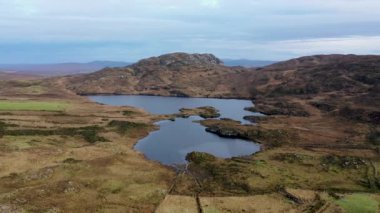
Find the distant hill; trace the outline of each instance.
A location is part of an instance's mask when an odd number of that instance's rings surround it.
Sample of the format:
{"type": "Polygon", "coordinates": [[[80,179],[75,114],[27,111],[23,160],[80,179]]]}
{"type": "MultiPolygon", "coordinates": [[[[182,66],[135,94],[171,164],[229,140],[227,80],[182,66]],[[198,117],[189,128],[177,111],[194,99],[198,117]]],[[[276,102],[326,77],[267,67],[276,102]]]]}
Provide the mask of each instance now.
{"type": "Polygon", "coordinates": [[[223,59],[224,65],[229,66],[235,66],[252,67],[262,67],[276,63],[277,61],[258,60],[238,59],[223,59]]]}
{"type": "Polygon", "coordinates": [[[46,64],[0,64],[0,70],[4,70],[10,72],[14,72],[20,74],[36,75],[45,76],[56,76],[76,74],[93,72],[107,67],[125,67],[131,64],[127,62],[107,61],[93,61],[95,62],[83,63],[68,63],[46,64]]]}
{"type": "Polygon", "coordinates": [[[7,72],[4,72],[0,70],[0,81],[5,80],[3,81],[14,80],[32,80],[36,79],[41,78],[41,77],[34,75],[23,74],[7,72]]]}

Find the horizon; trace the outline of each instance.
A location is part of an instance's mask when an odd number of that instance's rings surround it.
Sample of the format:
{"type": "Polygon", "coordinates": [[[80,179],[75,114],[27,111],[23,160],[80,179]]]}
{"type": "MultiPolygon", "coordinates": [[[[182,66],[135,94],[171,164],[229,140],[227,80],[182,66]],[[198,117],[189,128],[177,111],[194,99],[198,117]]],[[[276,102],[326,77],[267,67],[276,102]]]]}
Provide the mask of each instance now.
{"type": "MultiPolygon", "coordinates": [[[[76,61],[67,61],[52,63],[0,63],[0,65],[12,66],[15,65],[50,65],[69,64],[88,64],[100,62],[100,63],[104,62],[119,63],[126,63],[133,64],[138,62],[141,60],[147,59],[153,57],[158,57],[162,55],[155,55],[156,56],[149,56],[133,61],[110,60],[102,60],[82,61],[84,62],[76,61]]],[[[226,60],[231,61],[241,61],[262,62],[281,62],[299,58],[306,57],[310,57],[323,55],[327,56],[332,55],[346,55],[367,56],[372,56],[370,55],[376,56],[380,54],[354,54],[350,53],[346,54],[333,53],[331,54],[325,54],[305,55],[301,56],[292,58],[288,58],[283,60],[272,60],[260,59],[260,60],[244,58],[235,58],[237,59],[229,58],[221,58],[215,55],[218,59],[219,58],[224,64],[226,60]]],[[[185,53],[188,54],[210,54],[208,53],[185,53]]],[[[167,53],[161,54],[163,55],[170,54],[179,53],[177,52],[172,52],[171,53],[167,53]]],[[[182,52],[180,53],[184,53],[186,52],[182,52]]]]}
{"type": "MultiPolygon", "coordinates": [[[[9,66],[16,65],[48,65],[67,64],[88,64],[100,62],[100,63],[103,62],[122,63],[128,63],[133,64],[138,62],[138,61],[152,57],[159,57],[157,56],[147,56],[149,57],[139,59],[135,61],[124,61],[106,60],[97,60],[80,62],[76,61],[66,61],[54,63],[12,63],[6,64],[0,63],[0,65],[5,65],[9,66]]],[[[225,58],[221,58],[217,57],[224,62],[226,61],[224,60],[238,61],[243,60],[241,61],[246,61],[244,60],[255,62],[255,61],[260,62],[278,62],[280,61],[264,60],[258,60],[242,58],[235,59],[225,58]]]]}
{"type": "Polygon", "coordinates": [[[0,64],[33,64],[84,63],[95,61],[117,61],[134,62],[140,59],[172,52],[211,53],[222,59],[280,61],[303,56],[323,54],[343,54],[376,55],[380,54],[380,13],[380,2],[373,0],[350,1],[344,0],[332,0],[327,4],[320,0],[305,1],[301,0],[292,0],[284,2],[280,0],[238,0],[233,2],[225,0],[209,0],[183,1],[163,0],[157,1],[145,0],[124,2],[116,0],[106,2],[97,0],[54,2],[45,0],[15,1],[0,0],[0,25],[2,29],[0,36],[0,64]]]}
{"type": "MultiPolygon", "coordinates": [[[[47,65],[66,64],[87,64],[101,62],[99,63],[106,62],[126,63],[132,63],[130,64],[136,63],[141,60],[153,57],[158,57],[162,55],[152,55],[154,56],[146,56],[148,57],[138,59],[134,61],[130,61],[112,60],[95,60],[79,62],[80,61],[65,61],[53,63],[0,63],[0,65],[47,65]]],[[[221,58],[216,55],[213,54],[216,57],[223,61],[223,62],[227,60],[236,61],[242,60],[262,62],[278,62],[280,61],[268,60],[264,60],[266,59],[260,60],[251,59],[245,58],[238,58],[234,59],[230,58],[221,58]]],[[[211,54],[213,53],[195,53],[177,52],[172,52],[168,53],[164,53],[163,55],[170,54],[180,53],[191,54],[211,54]]],[[[289,58],[288,60],[292,59],[293,58],[289,58]]]]}

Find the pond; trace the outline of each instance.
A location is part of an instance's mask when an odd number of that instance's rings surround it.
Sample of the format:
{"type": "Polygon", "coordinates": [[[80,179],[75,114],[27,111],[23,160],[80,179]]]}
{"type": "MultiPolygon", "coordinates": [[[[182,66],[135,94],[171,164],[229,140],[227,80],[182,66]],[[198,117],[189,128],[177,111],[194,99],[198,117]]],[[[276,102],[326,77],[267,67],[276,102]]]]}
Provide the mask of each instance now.
{"type": "MultiPolygon", "coordinates": [[[[194,121],[203,119],[197,116],[193,116],[189,118],[178,118],[174,121],[161,121],[156,123],[161,127],[158,131],[153,132],[136,144],[135,149],[145,154],[148,159],[158,161],[166,165],[182,164],[186,163],[185,157],[187,153],[194,151],[206,152],[222,158],[228,158],[236,156],[240,156],[249,155],[260,150],[259,144],[244,140],[238,139],[223,138],[205,131],[205,127],[194,121]]],[[[245,107],[252,106],[252,102],[247,100],[225,99],[201,98],[168,97],[154,96],[114,95],[116,96],[89,96],[90,99],[99,103],[117,106],[131,106],[143,109],[154,114],[171,114],[178,113],[180,108],[194,108],[204,106],[212,106],[219,110],[222,118],[228,118],[240,121],[246,124],[249,122],[242,118],[247,115],[261,115],[244,110],[245,107]]]]}

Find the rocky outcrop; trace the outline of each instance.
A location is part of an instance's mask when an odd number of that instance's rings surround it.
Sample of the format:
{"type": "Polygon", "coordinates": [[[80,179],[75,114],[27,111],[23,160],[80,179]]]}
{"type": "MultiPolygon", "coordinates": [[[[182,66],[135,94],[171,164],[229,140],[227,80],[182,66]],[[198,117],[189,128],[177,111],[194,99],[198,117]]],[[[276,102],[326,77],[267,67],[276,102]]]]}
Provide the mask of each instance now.
{"type": "Polygon", "coordinates": [[[144,59],[135,64],[130,67],[134,68],[144,66],[164,66],[175,69],[181,68],[183,66],[197,66],[199,67],[204,66],[221,65],[224,63],[219,59],[211,54],[197,54],[177,53],[173,53],[171,54],[167,54],[156,57],[152,57],[147,59],[144,59]]]}

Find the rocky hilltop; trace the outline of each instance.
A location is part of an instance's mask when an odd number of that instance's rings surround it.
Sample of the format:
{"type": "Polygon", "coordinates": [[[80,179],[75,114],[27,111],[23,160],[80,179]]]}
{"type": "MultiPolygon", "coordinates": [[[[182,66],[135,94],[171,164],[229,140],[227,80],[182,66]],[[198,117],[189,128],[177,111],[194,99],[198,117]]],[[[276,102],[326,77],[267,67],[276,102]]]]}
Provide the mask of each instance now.
{"type": "Polygon", "coordinates": [[[153,57],[146,59],[144,59],[131,66],[136,68],[140,67],[153,66],[165,66],[170,69],[176,70],[181,68],[184,66],[200,67],[204,67],[216,65],[221,65],[224,63],[219,59],[211,54],[196,54],[176,53],[171,53],[173,54],[168,54],[162,55],[158,57],[153,57]]]}
{"type": "Polygon", "coordinates": [[[244,76],[253,70],[240,67],[231,68],[223,65],[222,61],[211,54],[196,54],[174,53],[150,58],[144,59],[132,65],[120,68],[107,68],[91,74],[66,77],[68,89],[72,90],[79,94],[141,94],[152,95],[175,96],[210,97],[217,97],[230,98],[235,97],[246,98],[250,98],[250,87],[249,82],[244,82],[244,76]]]}

